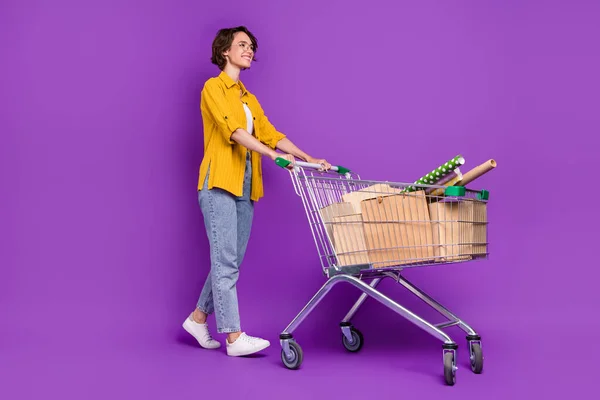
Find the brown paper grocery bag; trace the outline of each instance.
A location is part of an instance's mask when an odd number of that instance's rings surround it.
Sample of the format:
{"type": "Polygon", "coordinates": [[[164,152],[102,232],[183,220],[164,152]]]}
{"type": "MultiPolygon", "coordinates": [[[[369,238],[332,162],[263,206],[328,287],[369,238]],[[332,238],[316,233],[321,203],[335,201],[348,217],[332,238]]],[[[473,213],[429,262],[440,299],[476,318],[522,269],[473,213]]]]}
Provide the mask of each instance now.
{"type": "Polygon", "coordinates": [[[488,254],[487,231],[487,203],[479,201],[473,202],[473,246],[472,250],[473,256],[485,256],[488,254]]]}
{"type": "Polygon", "coordinates": [[[339,266],[362,264],[368,264],[369,260],[365,238],[363,222],[361,214],[333,217],[333,234],[336,252],[339,266]]]}
{"type": "Polygon", "coordinates": [[[330,205],[320,209],[320,213],[322,218],[325,229],[329,238],[334,246],[333,225],[333,220],[335,217],[349,215],[354,214],[354,209],[351,203],[334,203],[330,205]]]}
{"type": "Polygon", "coordinates": [[[423,190],[413,192],[383,196],[363,201],[361,206],[364,225],[365,237],[370,261],[375,268],[380,268],[398,265],[426,263],[433,262],[434,252],[432,232],[426,197],[423,190]]]}
{"type": "Polygon", "coordinates": [[[345,194],[342,197],[342,201],[352,204],[355,213],[358,214],[362,213],[361,206],[362,201],[375,198],[379,196],[385,196],[393,194],[401,193],[402,189],[392,187],[388,184],[378,183],[380,184],[374,184],[360,190],[345,194]]]}
{"type": "Polygon", "coordinates": [[[433,229],[436,261],[444,262],[453,261],[460,261],[472,259],[476,255],[485,255],[487,251],[486,235],[487,211],[485,203],[469,199],[456,201],[431,203],[429,208],[433,229]]]}

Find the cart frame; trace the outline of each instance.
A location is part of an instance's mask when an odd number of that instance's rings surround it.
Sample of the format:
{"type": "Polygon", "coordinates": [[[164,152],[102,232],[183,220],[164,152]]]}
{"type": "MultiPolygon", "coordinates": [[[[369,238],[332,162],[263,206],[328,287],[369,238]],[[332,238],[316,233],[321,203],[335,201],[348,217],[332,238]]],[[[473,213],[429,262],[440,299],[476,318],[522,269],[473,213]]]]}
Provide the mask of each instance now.
{"type": "MultiPolygon", "coordinates": [[[[293,333],[317,306],[335,285],[342,282],[353,286],[363,292],[340,323],[343,345],[350,352],[360,351],[364,342],[362,333],[352,325],[351,321],[369,296],[373,298],[442,342],[442,352],[445,382],[449,385],[455,385],[457,368],[456,357],[458,345],[443,329],[458,325],[466,334],[472,371],[478,374],[482,372],[483,364],[483,355],[480,335],[468,324],[429,295],[402,276],[402,271],[406,268],[457,263],[487,258],[487,220],[486,224],[486,250],[484,254],[464,260],[427,262],[416,260],[411,263],[375,268],[368,264],[337,266],[337,255],[319,209],[338,200],[333,194],[349,193],[363,186],[377,184],[387,184],[405,191],[416,188],[429,191],[446,189],[446,186],[432,185],[417,185],[413,183],[371,181],[361,180],[358,175],[343,167],[333,167],[328,171],[322,171],[322,165],[298,162],[291,166],[286,160],[278,159],[277,164],[282,167],[287,167],[296,193],[302,200],[320,259],[323,273],[328,279],[293,319],[280,335],[281,357],[283,364],[289,369],[298,369],[303,362],[303,351],[294,338],[293,333]],[[443,316],[445,321],[438,323],[431,323],[377,290],[377,287],[384,278],[390,278],[405,288],[443,316]]],[[[465,189],[465,198],[477,197],[476,201],[487,202],[487,197],[482,199],[479,192],[465,189]]]]}

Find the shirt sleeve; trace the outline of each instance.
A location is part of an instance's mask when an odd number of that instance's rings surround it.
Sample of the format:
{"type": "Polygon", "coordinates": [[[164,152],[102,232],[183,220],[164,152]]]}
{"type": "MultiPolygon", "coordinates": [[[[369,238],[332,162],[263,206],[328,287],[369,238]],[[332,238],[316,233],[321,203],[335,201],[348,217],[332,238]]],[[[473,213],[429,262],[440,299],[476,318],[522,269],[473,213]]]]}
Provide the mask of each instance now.
{"type": "Polygon", "coordinates": [[[231,139],[231,135],[238,129],[245,129],[239,120],[236,119],[222,89],[212,81],[208,80],[205,84],[201,94],[201,108],[202,114],[212,118],[228,143],[233,144],[236,142],[231,139]]]}
{"type": "Polygon", "coordinates": [[[264,144],[272,148],[272,149],[276,149],[277,143],[281,140],[286,137],[286,135],[278,131],[270,121],[264,112],[260,103],[256,100],[258,106],[259,112],[258,118],[257,118],[260,131],[260,141],[264,144]]]}

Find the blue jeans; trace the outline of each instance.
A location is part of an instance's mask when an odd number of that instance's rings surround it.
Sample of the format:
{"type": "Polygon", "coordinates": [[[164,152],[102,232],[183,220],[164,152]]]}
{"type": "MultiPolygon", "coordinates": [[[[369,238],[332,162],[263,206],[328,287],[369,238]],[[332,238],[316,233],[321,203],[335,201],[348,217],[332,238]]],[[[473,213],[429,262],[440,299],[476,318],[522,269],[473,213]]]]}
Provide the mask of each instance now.
{"type": "Polygon", "coordinates": [[[241,331],[236,286],[239,274],[239,268],[245,254],[250,233],[253,216],[254,204],[250,199],[251,183],[251,161],[248,153],[246,160],[246,165],[242,197],[237,197],[226,191],[218,188],[207,190],[208,180],[208,173],[203,188],[198,193],[199,203],[203,216],[210,247],[211,268],[197,303],[197,308],[207,314],[215,313],[217,329],[218,333],[228,333],[241,331]]]}

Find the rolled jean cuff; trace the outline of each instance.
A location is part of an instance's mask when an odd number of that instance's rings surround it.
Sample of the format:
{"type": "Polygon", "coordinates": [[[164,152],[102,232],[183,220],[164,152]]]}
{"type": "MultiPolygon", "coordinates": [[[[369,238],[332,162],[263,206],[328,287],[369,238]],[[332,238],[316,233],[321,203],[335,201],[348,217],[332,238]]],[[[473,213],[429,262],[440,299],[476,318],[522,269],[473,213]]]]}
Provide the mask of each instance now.
{"type": "Polygon", "coordinates": [[[207,311],[204,307],[197,306],[197,309],[202,312],[206,314],[207,315],[213,314],[212,313],[207,311]]]}
{"type": "Polygon", "coordinates": [[[239,328],[219,328],[218,327],[217,332],[222,334],[223,333],[232,333],[239,332],[242,330],[239,328]]]}

